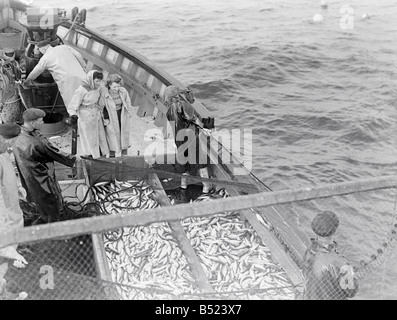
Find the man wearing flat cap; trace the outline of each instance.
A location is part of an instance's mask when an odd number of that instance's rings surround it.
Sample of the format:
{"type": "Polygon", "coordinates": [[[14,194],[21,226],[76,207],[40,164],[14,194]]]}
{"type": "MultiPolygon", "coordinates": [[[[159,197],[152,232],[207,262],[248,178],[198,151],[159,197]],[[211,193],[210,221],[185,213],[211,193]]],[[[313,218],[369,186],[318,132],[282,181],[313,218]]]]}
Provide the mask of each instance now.
{"type": "Polygon", "coordinates": [[[58,162],[69,167],[73,166],[76,160],[75,156],[69,155],[62,152],[51,144],[47,139],[38,132],[44,122],[43,119],[46,114],[42,109],[29,108],[23,114],[24,123],[22,127],[21,133],[15,140],[13,149],[17,167],[20,174],[21,181],[27,192],[27,201],[35,203],[41,216],[41,220],[38,223],[58,221],[63,202],[60,187],[56,179],[54,165],[54,161],[58,162]]]}
{"type": "MultiPolygon", "coordinates": [[[[7,152],[12,144],[12,140],[20,134],[21,128],[16,124],[0,124],[0,233],[3,234],[14,229],[18,229],[24,227],[23,213],[19,205],[19,195],[18,184],[10,156],[9,152],[7,152]]],[[[14,260],[14,265],[17,267],[22,268],[28,263],[25,259],[17,250],[18,245],[11,245],[0,249],[0,257],[14,260]]]]}
{"type": "Polygon", "coordinates": [[[46,70],[50,72],[57,85],[65,106],[68,107],[74,94],[74,93],[86,76],[85,70],[86,64],[81,55],[81,54],[74,49],[66,45],[60,45],[52,47],[48,41],[42,41],[37,44],[39,51],[43,54],[38,63],[25,80],[25,84],[29,84],[39,76],[46,70]]]}
{"type": "Polygon", "coordinates": [[[306,281],[304,295],[304,300],[344,300],[354,297],[358,290],[358,282],[353,268],[336,250],[336,242],[332,239],[339,225],[339,219],[334,212],[328,210],[319,214],[312,220],[311,227],[317,237],[311,239],[311,245],[308,249],[305,254],[303,266],[303,271],[306,281]]]}

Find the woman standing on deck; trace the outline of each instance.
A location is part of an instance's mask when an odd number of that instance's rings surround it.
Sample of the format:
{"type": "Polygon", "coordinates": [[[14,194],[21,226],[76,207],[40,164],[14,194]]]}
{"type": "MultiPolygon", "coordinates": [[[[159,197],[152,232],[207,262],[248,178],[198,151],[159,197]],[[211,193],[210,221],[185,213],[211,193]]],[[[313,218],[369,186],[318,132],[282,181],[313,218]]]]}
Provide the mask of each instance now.
{"type": "Polygon", "coordinates": [[[116,157],[120,157],[122,154],[126,155],[128,149],[131,145],[130,140],[130,125],[131,101],[127,90],[121,86],[122,82],[122,78],[116,74],[108,75],[106,87],[101,90],[100,104],[103,109],[103,116],[106,134],[106,136],[110,151],[115,154],[116,157]]]}
{"type": "Polygon", "coordinates": [[[100,93],[99,89],[103,78],[103,74],[97,70],[88,71],[86,78],[75,92],[71,102],[68,107],[69,116],[78,115],[78,126],[81,145],[81,154],[84,156],[91,156],[95,159],[100,157],[102,151],[102,155],[109,157],[109,148],[106,139],[101,117],[100,116],[101,112],[99,104],[100,93]]]}

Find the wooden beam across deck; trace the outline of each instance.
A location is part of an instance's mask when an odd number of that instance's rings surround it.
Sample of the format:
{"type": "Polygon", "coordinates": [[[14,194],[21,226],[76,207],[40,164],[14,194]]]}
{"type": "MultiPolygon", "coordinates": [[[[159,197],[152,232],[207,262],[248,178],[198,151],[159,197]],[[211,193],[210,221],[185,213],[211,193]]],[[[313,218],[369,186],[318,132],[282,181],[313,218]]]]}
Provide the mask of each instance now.
{"type": "MultiPolygon", "coordinates": [[[[172,233],[179,246],[179,247],[185,256],[189,265],[191,273],[199,289],[203,292],[209,293],[214,291],[208,280],[199,260],[186,234],[180,221],[169,221],[168,223],[172,231],[172,233]]],[[[170,202],[167,195],[162,187],[161,183],[158,177],[155,173],[150,173],[148,181],[157,197],[157,201],[159,202],[161,206],[171,206],[170,202]]]]}
{"type": "Polygon", "coordinates": [[[265,207],[302,201],[320,199],[349,194],[384,189],[397,188],[397,176],[386,176],[370,179],[363,179],[356,181],[337,183],[329,185],[270,192],[263,192],[256,194],[248,195],[197,203],[181,204],[177,206],[149,209],[141,212],[127,213],[109,216],[101,216],[69,221],[52,223],[44,225],[34,226],[11,230],[0,234],[0,248],[10,245],[27,243],[88,234],[104,232],[124,227],[143,226],[159,222],[185,219],[191,217],[204,217],[219,213],[248,209],[258,207],[265,207]]]}

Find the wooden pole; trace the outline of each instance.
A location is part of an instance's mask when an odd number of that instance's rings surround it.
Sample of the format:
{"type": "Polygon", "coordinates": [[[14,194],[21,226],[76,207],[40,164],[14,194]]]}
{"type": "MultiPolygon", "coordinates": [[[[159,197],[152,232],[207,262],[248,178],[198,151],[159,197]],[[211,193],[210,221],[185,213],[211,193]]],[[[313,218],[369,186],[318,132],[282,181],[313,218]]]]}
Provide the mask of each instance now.
{"type": "Polygon", "coordinates": [[[190,217],[198,217],[209,216],[218,213],[229,212],[251,208],[272,206],[300,201],[311,200],[349,194],[353,193],[397,187],[397,176],[386,176],[377,178],[348,182],[337,183],[327,186],[322,186],[310,188],[304,188],[274,192],[266,192],[244,196],[235,197],[191,204],[181,204],[177,206],[151,209],[140,212],[135,212],[109,216],[102,216],[63,222],[59,222],[43,225],[18,229],[6,232],[0,235],[0,248],[14,244],[20,244],[59,238],[76,236],[86,234],[103,232],[124,227],[143,226],[157,222],[178,220],[190,217]]]}
{"type": "MultiPolygon", "coordinates": [[[[205,273],[197,256],[194,249],[191,244],[189,239],[184,230],[181,221],[169,221],[168,223],[171,230],[174,238],[177,242],[180,249],[183,253],[187,260],[192,275],[198,288],[203,292],[214,292],[205,273]]],[[[153,189],[161,206],[171,206],[170,202],[167,195],[163,189],[161,189],[161,183],[156,174],[153,173],[149,175],[149,183],[153,189]]]]}

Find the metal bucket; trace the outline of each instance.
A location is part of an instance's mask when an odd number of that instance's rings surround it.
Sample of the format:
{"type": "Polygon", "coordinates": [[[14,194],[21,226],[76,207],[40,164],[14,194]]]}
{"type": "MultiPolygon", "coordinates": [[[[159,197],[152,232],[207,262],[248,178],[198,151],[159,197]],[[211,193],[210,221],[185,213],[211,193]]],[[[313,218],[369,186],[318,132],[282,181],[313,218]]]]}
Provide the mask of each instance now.
{"type": "Polygon", "coordinates": [[[59,113],[53,113],[51,114],[52,115],[48,114],[43,118],[44,123],[41,128],[40,131],[41,134],[51,136],[60,134],[64,132],[66,128],[66,126],[63,115],[59,113]]]}

